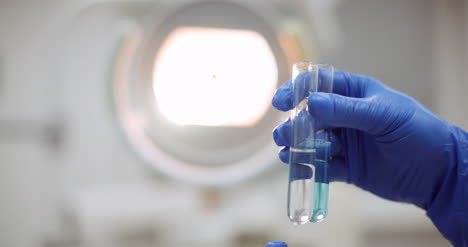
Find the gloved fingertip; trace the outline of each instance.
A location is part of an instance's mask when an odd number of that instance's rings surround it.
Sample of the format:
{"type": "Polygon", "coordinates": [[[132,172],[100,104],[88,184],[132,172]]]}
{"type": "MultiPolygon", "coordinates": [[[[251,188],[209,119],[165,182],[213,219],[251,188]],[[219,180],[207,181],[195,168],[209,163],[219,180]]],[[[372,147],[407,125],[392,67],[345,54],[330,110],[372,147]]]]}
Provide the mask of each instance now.
{"type": "Polygon", "coordinates": [[[273,131],[273,138],[277,146],[289,146],[289,134],[288,136],[289,131],[288,122],[285,123],[280,125],[276,127],[273,131]]]}
{"type": "Polygon", "coordinates": [[[273,131],[273,140],[275,141],[276,145],[281,146],[280,144],[283,138],[280,133],[279,128],[280,127],[276,127],[273,131]]]}
{"type": "Polygon", "coordinates": [[[278,154],[279,157],[282,162],[288,164],[289,162],[289,148],[285,147],[281,149],[278,154]]]}
{"type": "Polygon", "coordinates": [[[292,108],[291,105],[292,104],[291,99],[291,92],[289,88],[280,88],[278,89],[277,89],[273,97],[272,101],[272,105],[277,109],[283,111],[287,111],[291,109],[292,108]]]}
{"type": "Polygon", "coordinates": [[[285,242],[281,241],[272,241],[274,242],[270,242],[266,245],[264,246],[267,247],[288,247],[288,246],[285,242]]]}
{"type": "Polygon", "coordinates": [[[272,106],[281,111],[287,111],[291,109],[288,105],[287,102],[282,101],[282,100],[275,99],[276,96],[275,96],[272,101],[272,106]]]}

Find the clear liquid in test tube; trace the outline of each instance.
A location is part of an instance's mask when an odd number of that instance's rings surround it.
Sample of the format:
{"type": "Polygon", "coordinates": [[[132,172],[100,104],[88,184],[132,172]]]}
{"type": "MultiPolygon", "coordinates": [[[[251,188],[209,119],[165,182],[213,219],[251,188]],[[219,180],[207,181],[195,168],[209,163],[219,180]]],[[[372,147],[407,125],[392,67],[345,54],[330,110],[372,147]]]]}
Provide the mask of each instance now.
{"type": "Polygon", "coordinates": [[[327,216],[328,210],[328,193],[329,191],[328,162],[330,158],[330,145],[329,134],[327,130],[320,129],[317,123],[307,111],[307,99],[310,93],[317,92],[322,92],[331,93],[333,85],[333,66],[324,64],[316,64],[309,62],[301,62],[293,65],[292,87],[293,91],[293,101],[295,108],[290,112],[292,142],[290,148],[289,165],[288,216],[293,224],[299,225],[309,222],[320,222],[327,216]]]}

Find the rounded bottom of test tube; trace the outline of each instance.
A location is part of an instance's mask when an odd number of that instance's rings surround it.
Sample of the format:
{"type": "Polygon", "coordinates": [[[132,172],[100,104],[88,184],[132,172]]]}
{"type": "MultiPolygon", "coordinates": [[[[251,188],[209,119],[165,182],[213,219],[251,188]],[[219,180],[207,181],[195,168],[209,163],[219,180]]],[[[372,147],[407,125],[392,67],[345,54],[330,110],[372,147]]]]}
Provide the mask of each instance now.
{"type": "Polygon", "coordinates": [[[309,221],[314,222],[319,222],[325,219],[326,215],[325,211],[321,209],[319,209],[313,212],[315,213],[313,214],[311,220],[309,221]]]}
{"type": "Polygon", "coordinates": [[[301,225],[306,223],[310,221],[310,215],[307,209],[301,208],[303,209],[299,209],[295,210],[294,215],[292,215],[289,217],[291,222],[295,225],[301,225]]]}

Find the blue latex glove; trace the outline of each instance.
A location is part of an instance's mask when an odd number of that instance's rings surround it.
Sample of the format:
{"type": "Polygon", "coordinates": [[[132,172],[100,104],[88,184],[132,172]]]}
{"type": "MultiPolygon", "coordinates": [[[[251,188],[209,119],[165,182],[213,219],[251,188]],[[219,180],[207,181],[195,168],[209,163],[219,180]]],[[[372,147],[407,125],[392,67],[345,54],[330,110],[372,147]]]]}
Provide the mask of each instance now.
{"type": "MultiPolygon", "coordinates": [[[[468,246],[468,134],[461,129],[446,122],[435,115],[415,100],[386,86],[373,78],[339,71],[334,74],[334,94],[314,93],[308,97],[308,112],[326,128],[332,128],[332,159],[330,163],[331,181],[345,181],[387,199],[411,203],[427,211],[428,215],[445,237],[457,246],[468,246]]],[[[285,146],[279,154],[281,160],[287,164],[289,158],[290,130],[290,122],[288,120],[273,131],[274,141],[280,146],[285,146]]],[[[272,103],[278,110],[287,111],[293,108],[292,101],[291,81],[288,81],[276,91],[272,103]]]]}
{"type": "Polygon", "coordinates": [[[281,241],[275,241],[271,242],[264,246],[267,247],[288,247],[288,246],[285,242],[281,241]]]}

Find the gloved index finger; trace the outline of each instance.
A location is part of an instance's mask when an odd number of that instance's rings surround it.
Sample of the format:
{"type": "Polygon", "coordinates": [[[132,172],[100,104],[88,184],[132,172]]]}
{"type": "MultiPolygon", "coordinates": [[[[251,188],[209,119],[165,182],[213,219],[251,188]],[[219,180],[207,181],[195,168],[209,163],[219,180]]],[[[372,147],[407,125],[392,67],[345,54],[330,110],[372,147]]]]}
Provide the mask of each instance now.
{"type": "Polygon", "coordinates": [[[287,111],[293,108],[309,94],[311,90],[316,90],[317,87],[315,82],[311,79],[311,72],[302,72],[294,78],[290,79],[279,88],[276,91],[272,101],[272,105],[279,110],[283,111],[287,111]]]}
{"type": "Polygon", "coordinates": [[[287,111],[292,109],[293,108],[292,99],[293,95],[292,86],[292,80],[290,79],[285,83],[281,86],[281,87],[277,89],[273,97],[272,101],[272,105],[279,110],[283,111],[287,111]]]}
{"type": "Polygon", "coordinates": [[[333,92],[333,83],[334,73],[331,74],[332,70],[325,68],[319,68],[316,70],[308,71],[299,73],[296,77],[289,80],[276,90],[275,94],[272,101],[272,105],[276,108],[282,111],[286,111],[290,110],[300,103],[300,102],[312,92],[325,92],[329,93],[333,92]]]}

